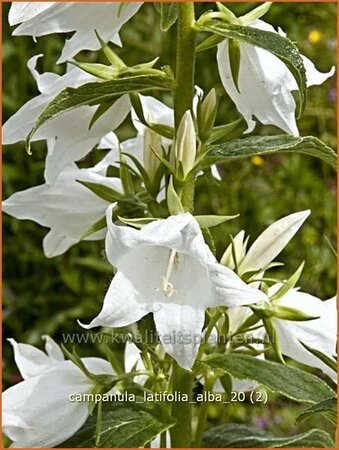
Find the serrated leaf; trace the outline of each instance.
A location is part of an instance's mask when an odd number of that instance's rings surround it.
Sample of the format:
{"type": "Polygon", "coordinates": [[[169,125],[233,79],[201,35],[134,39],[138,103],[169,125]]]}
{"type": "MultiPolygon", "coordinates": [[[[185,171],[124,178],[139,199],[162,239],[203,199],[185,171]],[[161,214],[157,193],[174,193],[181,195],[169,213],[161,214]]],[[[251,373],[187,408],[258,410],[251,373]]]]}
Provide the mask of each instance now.
{"type": "Polygon", "coordinates": [[[267,431],[254,426],[238,424],[228,424],[212,428],[204,433],[203,442],[203,447],[214,448],[277,448],[300,447],[325,448],[334,447],[334,443],[331,437],[325,432],[321,430],[315,429],[298,435],[285,437],[277,437],[267,431]]]}
{"type": "Polygon", "coordinates": [[[198,29],[222,36],[226,38],[238,40],[239,42],[259,47],[273,54],[283,62],[288,68],[296,80],[299,90],[300,100],[299,117],[305,108],[307,84],[305,67],[298,49],[293,42],[277,33],[266,31],[251,27],[232,24],[221,22],[223,23],[211,21],[198,25],[198,29]]]}
{"type": "Polygon", "coordinates": [[[299,423],[304,420],[316,414],[326,414],[327,417],[335,423],[336,423],[337,413],[337,398],[330,398],[324,400],[309,407],[300,413],[296,419],[296,423],[299,423]]]}
{"type": "Polygon", "coordinates": [[[226,354],[217,356],[213,355],[201,362],[202,365],[207,366],[214,370],[223,371],[240,380],[252,380],[265,387],[271,391],[282,395],[298,402],[315,403],[334,396],[334,392],[324,381],[317,377],[300,369],[277,363],[241,354],[226,354]]]}
{"type": "Polygon", "coordinates": [[[115,202],[123,199],[124,198],[123,194],[122,194],[107,186],[95,183],[82,181],[81,180],[77,180],[77,182],[81,184],[90,190],[96,195],[102,199],[110,203],[114,203],[115,202]]]}
{"type": "Polygon", "coordinates": [[[155,438],[158,434],[167,430],[175,424],[175,420],[163,412],[159,405],[147,403],[140,404],[133,402],[109,402],[109,409],[103,410],[101,428],[99,435],[99,445],[95,447],[95,441],[96,419],[95,415],[91,416],[80,430],[72,437],[58,447],[65,448],[134,448],[143,447],[155,438]]]}
{"type": "Polygon", "coordinates": [[[160,26],[161,30],[165,32],[169,30],[170,29],[172,25],[174,25],[178,18],[179,10],[177,2],[155,2],[154,5],[156,9],[159,13],[161,17],[161,21],[160,26]]]}
{"type": "Polygon", "coordinates": [[[240,216],[238,215],[226,216],[210,215],[194,216],[201,228],[208,228],[212,227],[217,226],[227,221],[232,220],[240,216]]]}
{"type": "Polygon", "coordinates": [[[286,135],[278,135],[274,136],[255,136],[242,139],[237,139],[221,144],[208,146],[208,155],[203,164],[209,165],[239,158],[249,157],[257,155],[268,155],[276,153],[299,153],[304,154],[318,158],[329,164],[336,169],[337,159],[336,153],[324,143],[317,138],[312,136],[300,137],[294,137],[286,135]]]}
{"type": "Polygon", "coordinates": [[[99,105],[103,103],[108,103],[118,97],[131,92],[140,92],[149,90],[154,88],[167,90],[172,88],[172,81],[166,75],[159,71],[157,73],[132,75],[118,78],[108,81],[87,83],[77,88],[66,88],[52,100],[38,118],[26,141],[26,146],[28,153],[30,150],[30,142],[32,137],[43,124],[65,112],[84,105],[99,105]]]}

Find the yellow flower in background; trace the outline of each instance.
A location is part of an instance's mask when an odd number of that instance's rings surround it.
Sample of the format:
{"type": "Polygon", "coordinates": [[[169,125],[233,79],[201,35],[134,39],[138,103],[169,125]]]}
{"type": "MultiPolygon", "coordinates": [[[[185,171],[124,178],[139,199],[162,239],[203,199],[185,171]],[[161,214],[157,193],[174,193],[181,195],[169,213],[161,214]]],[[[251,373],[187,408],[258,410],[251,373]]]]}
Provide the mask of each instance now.
{"type": "Polygon", "coordinates": [[[251,158],[251,164],[252,164],[256,166],[262,166],[266,163],[265,162],[263,158],[257,155],[256,155],[252,157],[251,158]]]}
{"type": "Polygon", "coordinates": [[[319,42],[321,41],[323,37],[321,32],[317,30],[312,30],[309,34],[308,36],[308,40],[312,43],[314,44],[319,42]]]}

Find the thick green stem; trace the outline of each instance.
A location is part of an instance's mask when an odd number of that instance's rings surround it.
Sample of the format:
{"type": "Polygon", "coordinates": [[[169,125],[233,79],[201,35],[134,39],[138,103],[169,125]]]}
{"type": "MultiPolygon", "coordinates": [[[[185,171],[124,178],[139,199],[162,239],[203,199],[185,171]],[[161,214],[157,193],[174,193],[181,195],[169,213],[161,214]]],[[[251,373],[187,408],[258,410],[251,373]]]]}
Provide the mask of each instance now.
{"type": "MultiPolygon", "coordinates": [[[[202,444],[203,432],[204,434],[205,429],[207,416],[208,412],[209,402],[207,401],[203,401],[201,405],[200,410],[198,422],[196,430],[196,433],[193,445],[194,448],[200,448],[202,444]]],[[[214,383],[214,379],[205,378],[205,382],[203,394],[209,393],[213,388],[214,383]]]]}
{"type": "MultiPolygon", "coordinates": [[[[194,91],[195,57],[196,41],[196,33],[193,27],[195,21],[194,6],[194,2],[186,2],[179,5],[178,31],[177,36],[176,82],[176,86],[174,94],[174,103],[175,125],[177,131],[182,117],[187,110],[192,110],[194,91]]],[[[187,180],[182,190],[182,196],[181,200],[186,211],[193,212],[194,204],[194,198],[195,180],[193,178],[187,180]]]]}
{"type": "Polygon", "coordinates": [[[182,117],[187,110],[192,110],[192,106],[194,93],[194,81],[195,59],[196,35],[193,25],[195,21],[194,10],[194,2],[187,2],[179,4],[178,32],[177,35],[177,48],[176,71],[176,86],[174,94],[175,126],[177,130],[182,117]]]}
{"type": "MultiPolygon", "coordinates": [[[[191,448],[192,438],[192,405],[187,401],[179,401],[172,403],[172,415],[176,420],[176,425],[170,430],[171,438],[171,448],[191,448]]],[[[193,379],[194,377],[192,373],[183,369],[175,362],[173,364],[172,385],[173,392],[177,392],[183,399],[183,394],[187,394],[191,402],[193,386],[193,379]]]]}
{"type": "MultiPolygon", "coordinates": [[[[184,2],[179,4],[179,13],[177,33],[176,87],[174,94],[174,103],[175,127],[177,132],[182,117],[187,110],[192,110],[194,90],[195,51],[196,43],[196,34],[193,26],[195,21],[194,8],[194,2],[184,2]]],[[[192,406],[189,402],[183,401],[179,401],[172,404],[172,415],[177,421],[175,426],[171,428],[170,432],[171,436],[171,446],[175,448],[191,448],[192,440],[192,406]]],[[[194,375],[190,372],[183,369],[174,361],[171,382],[172,391],[181,394],[179,395],[187,394],[190,400],[192,395],[194,375]]],[[[193,213],[194,183],[194,177],[186,182],[182,189],[182,194],[181,198],[184,209],[193,213]]]]}

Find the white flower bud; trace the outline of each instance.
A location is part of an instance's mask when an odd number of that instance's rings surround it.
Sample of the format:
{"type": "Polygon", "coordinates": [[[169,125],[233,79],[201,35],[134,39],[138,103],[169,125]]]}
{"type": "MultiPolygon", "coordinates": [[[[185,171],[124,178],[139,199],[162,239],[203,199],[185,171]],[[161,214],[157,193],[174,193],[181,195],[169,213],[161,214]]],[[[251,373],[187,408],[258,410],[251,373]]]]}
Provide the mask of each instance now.
{"type": "Polygon", "coordinates": [[[215,89],[213,87],[203,100],[198,106],[198,122],[199,136],[201,140],[206,141],[209,137],[213,127],[215,120],[217,109],[217,98],[215,89]]]}
{"type": "Polygon", "coordinates": [[[190,172],[194,165],[196,154],[196,138],[195,129],[192,117],[190,111],[186,111],[181,120],[178,130],[176,140],[175,149],[176,161],[177,167],[181,162],[183,171],[185,176],[190,172]]]}
{"type": "Polygon", "coordinates": [[[144,167],[146,171],[149,176],[151,181],[154,180],[155,175],[158,168],[159,168],[160,162],[156,155],[157,154],[162,155],[161,136],[151,129],[147,128],[144,135],[143,159],[144,163],[144,167]]]}

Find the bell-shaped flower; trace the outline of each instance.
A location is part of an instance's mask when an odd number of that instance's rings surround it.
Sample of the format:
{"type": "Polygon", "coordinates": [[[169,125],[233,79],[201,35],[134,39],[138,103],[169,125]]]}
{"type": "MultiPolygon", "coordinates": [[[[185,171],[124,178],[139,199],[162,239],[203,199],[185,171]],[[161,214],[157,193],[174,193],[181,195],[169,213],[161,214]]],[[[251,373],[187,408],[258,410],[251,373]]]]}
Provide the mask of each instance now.
{"type": "Polygon", "coordinates": [[[189,213],[181,214],[151,223],[138,230],[123,226],[118,226],[112,223],[112,207],[107,208],[107,221],[108,231],[106,239],[106,252],[108,260],[118,270],[106,294],[101,312],[85,329],[99,326],[114,327],[126,326],[134,323],[150,312],[154,314],[155,324],[165,351],[173,357],[183,368],[191,369],[196,357],[202,333],[206,308],[222,305],[232,307],[254,303],[267,298],[263,293],[246,285],[233,271],[219,264],[204,241],[202,233],[196,220],[189,213]]]}
{"type": "MultiPolygon", "coordinates": [[[[74,164],[70,164],[63,169],[54,183],[50,184],[46,183],[20,192],[15,193],[3,202],[3,211],[19,219],[32,220],[50,229],[43,242],[44,253],[48,257],[53,257],[61,254],[80,241],[83,236],[100,218],[104,217],[109,202],[100,198],[77,180],[99,184],[113,189],[122,193],[121,179],[105,176],[109,161],[109,154],[96,166],[89,169],[80,169],[74,164]]],[[[85,237],[86,240],[95,240],[104,238],[106,230],[102,230],[85,237]]]]}
{"type": "MultiPolygon", "coordinates": [[[[91,120],[96,110],[96,106],[83,106],[67,112],[45,123],[32,138],[36,140],[46,139],[49,143],[45,169],[45,180],[50,183],[54,182],[64,167],[71,162],[78,161],[89,153],[101,140],[105,135],[119,126],[130,111],[130,103],[127,95],[120,97],[90,128],[91,120]]],[[[33,127],[38,117],[54,97],[67,87],[76,87],[89,82],[98,81],[95,77],[84,72],[76,67],[68,67],[67,71],[62,77],[52,73],[39,74],[35,68],[38,58],[42,55],[38,55],[28,60],[28,67],[36,81],[41,94],[25,103],[3,126],[3,144],[11,144],[25,140],[33,127]]]]}
{"type": "MultiPolygon", "coordinates": [[[[336,372],[330,368],[323,362],[304,347],[302,342],[311,348],[319,351],[331,358],[336,355],[337,329],[337,312],[336,297],[324,301],[307,293],[302,292],[297,289],[292,289],[276,301],[277,305],[294,309],[310,317],[314,317],[316,319],[298,321],[281,319],[273,316],[272,320],[276,329],[279,343],[282,354],[292,358],[304,364],[321,369],[325,373],[335,381],[337,376],[336,372]]],[[[269,296],[273,295],[282,285],[278,284],[272,286],[269,290],[269,296]]]]}
{"type": "MultiPolygon", "coordinates": [[[[11,448],[48,448],[56,446],[65,441],[77,432],[85,422],[89,414],[89,404],[85,401],[71,401],[70,396],[78,394],[90,394],[93,388],[93,382],[73,362],[64,359],[61,349],[51,338],[46,337],[46,353],[30,345],[16,343],[12,338],[10,341],[14,349],[15,361],[23,379],[24,380],[4,391],[2,407],[3,432],[12,441],[11,448]]],[[[95,375],[114,375],[110,363],[100,358],[88,357],[80,359],[88,371],[95,375]]]]}
{"type": "MultiPolygon", "coordinates": [[[[248,125],[247,133],[253,131],[256,123],[253,117],[259,120],[262,124],[275,126],[294,136],[299,135],[295,117],[296,104],[291,91],[298,89],[296,82],[288,68],[281,60],[271,53],[258,47],[240,43],[240,61],[237,87],[232,74],[228,39],[218,45],[217,58],[219,72],[224,88],[235,104],[238,110],[242,114],[248,125]]],[[[319,73],[313,63],[302,55],[306,71],[307,82],[308,86],[321,84],[334,74],[334,67],[327,73],[319,73]]],[[[248,25],[254,28],[277,33],[273,26],[261,20],[257,20],[248,25]]]]}
{"type": "Polygon", "coordinates": [[[79,52],[83,50],[96,50],[100,49],[100,43],[95,33],[96,30],[105,42],[111,41],[120,46],[121,43],[118,32],[123,25],[138,11],[142,4],[131,2],[124,4],[119,2],[87,3],[68,2],[64,3],[54,2],[34,3],[36,2],[13,2],[8,17],[10,26],[21,24],[14,30],[13,35],[31,35],[33,38],[54,33],[62,33],[75,32],[71,38],[66,41],[61,55],[57,63],[61,63],[69,60],[79,52]]]}
{"type": "Polygon", "coordinates": [[[285,247],[297,232],[307,218],[310,214],[310,210],[306,210],[291,214],[282,218],[275,222],[262,232],[259,236],[253,243],[246,253],[247,239],[244,240],[245,236],[244,231],[239,232],[237,236],[233,238],[233,242],[226,250],[221,260],[221,263],[232,269],[237,268],[237,272],[241,275],[247,272],[258,272],[265,269],[285,247]]]}

